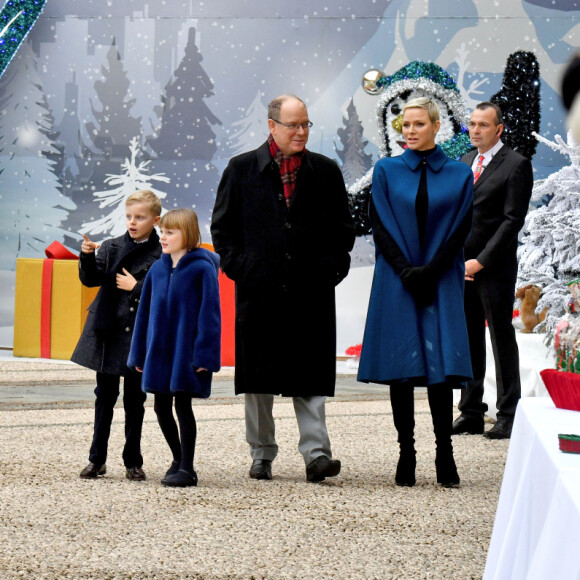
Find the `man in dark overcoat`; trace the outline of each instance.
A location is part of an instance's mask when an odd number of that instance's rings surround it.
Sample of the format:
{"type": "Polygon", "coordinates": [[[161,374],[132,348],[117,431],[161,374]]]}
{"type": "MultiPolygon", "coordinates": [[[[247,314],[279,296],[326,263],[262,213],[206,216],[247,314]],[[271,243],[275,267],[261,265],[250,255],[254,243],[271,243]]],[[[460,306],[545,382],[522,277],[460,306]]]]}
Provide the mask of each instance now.
{"type": "Polygon", "coordinates": [[[517,272],[517,255],[518,235],[524,223],[533,187],[532,165],[528,159],[501,142],[501,136],[504,127],[500,108],[493,103],[484,102],[477,105],[471,116],[469,130],[471,143],[477,148],[462,157],[462,161],[471,166],[474,173],[474,199],[472,228],[464,247],[466,275],[464,305],[469,338],[473,377],[463,392],[459,406],[461,414],[453,423],[453,433],[483,434],[490,439],[510,438],[516,407],[521,395],[518,348],[512,318],[517,272]],[[486,321],[489,328],[495,362],[497,391],[497,423],[484,434],[484,416],[487,406],[483,401],[484,381],[486,366],[486,321]]]}
{"type": "Polygon", "coordinates": [[[246,436],[253,461],[249,476],[256,479],[272,479],[271,465],[278,452],[272,411],[274,395],[292,397],[300,434],[299,449],[305,460],[307,481],[321,481],[340,472],[340,461],[333,459],[325,419],[325,398],[334,395],[336,371],[336,339],[335,286],[347,275],[350,265],[349,253],[354,243],[354,228],[342,175],[336,162],[305,149],[311,124],[305,104],[294,95],[283,95],[270,102],[268,109],[269,138],[260,148],[232,158],[220,179],[211,227],[214,246],[220,256],[222,269],[236,284],[236,394],[245,393],[246,436]]]}

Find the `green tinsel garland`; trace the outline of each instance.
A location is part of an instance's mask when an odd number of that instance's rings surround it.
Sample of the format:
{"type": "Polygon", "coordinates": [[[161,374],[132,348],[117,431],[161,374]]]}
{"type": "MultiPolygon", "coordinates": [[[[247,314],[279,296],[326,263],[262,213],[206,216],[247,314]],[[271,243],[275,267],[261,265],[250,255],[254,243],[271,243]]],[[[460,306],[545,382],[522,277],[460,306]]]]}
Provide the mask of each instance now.
{"type": "Polygon", "coordinates": [[[46,0],[10,0],[5,3],[0,12],[0,76],[1,76],[14,56],[26,36],[38,18],[45,6],[46,0]]]}
{"type": "Polygon", "coordinates": [[[413,61],[390,76],[382,77],[376,81],[376,85],[380,87],[384,87],[388,86],[394,82],[404,80],[408,78],[415,79],[419,77],[429,78],[448,89],[459,91],[455,82],[441,67],[433,63],[420,61],[413,61]]]}

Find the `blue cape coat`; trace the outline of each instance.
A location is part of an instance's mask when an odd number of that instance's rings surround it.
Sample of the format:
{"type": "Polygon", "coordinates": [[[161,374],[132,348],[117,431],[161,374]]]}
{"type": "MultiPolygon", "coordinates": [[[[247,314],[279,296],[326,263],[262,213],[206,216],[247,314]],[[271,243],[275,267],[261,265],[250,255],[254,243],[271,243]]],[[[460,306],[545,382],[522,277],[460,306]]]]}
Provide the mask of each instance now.
{"type": "MultiPolygon", "coordinates": [[[[472,377],[471,365],[463,302],[464,282],[464,259],[462,250],[439,278],[436,298],[433,304],[425,307],[418,306],[392,267],[378,250],[358,374],[358,381],[384,383],[408,379],[418,385],[429,385],[450,381],[457,384],[472,377]]],[[[461,224],[472,205],[473,175],[468,165],[449,159],[439,147],[428,156],[426,172],[429,207],[423,252],[420,245],[415,206],[416,194],[419,186],[421,154],[408,149],[402,156],[382,159],[375,165],[372,186],[373,201],[381,222],[397,244],[410,264],[416,266],[427,264],[461,224]]]]}
{"type": "Polygon", "coordinates": [[[145,280],[139,305],[134,333],[127,366],[143,368],[142,388],[145,392],[174,393],[178,391],[191,393],[193,397],[204,398],[210,397],[212,372],[220,370],[221,317],[218,280],[219,256],[205,249],[196,247],[180,259],[173,272],[171,255],[164,254],[151,268],[145,280]],[[196,368],[205,368],[208,372],[196,372],[196,368]]]}

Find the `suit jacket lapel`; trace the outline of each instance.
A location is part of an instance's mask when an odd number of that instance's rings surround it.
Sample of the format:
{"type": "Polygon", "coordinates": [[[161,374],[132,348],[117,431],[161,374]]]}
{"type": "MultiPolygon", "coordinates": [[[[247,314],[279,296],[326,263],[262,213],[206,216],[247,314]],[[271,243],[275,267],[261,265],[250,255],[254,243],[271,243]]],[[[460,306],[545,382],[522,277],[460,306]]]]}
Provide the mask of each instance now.
{"type": "Polygon", "coordinates": [[[505,144],[494,156],[489,163],[485,168],[477,181],[474,185],[474,190],[478,188],[495,170],[497,170],[503,161],[507,152],[505,144]]]}

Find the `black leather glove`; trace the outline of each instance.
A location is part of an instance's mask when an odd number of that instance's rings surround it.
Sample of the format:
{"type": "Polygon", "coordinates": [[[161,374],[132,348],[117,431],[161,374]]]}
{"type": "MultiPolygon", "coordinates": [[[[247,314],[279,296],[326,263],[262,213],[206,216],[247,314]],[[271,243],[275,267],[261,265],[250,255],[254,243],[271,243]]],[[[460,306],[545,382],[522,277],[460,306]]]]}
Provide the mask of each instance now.
{"type": "Polygon", "coordinates": [[[400,273],[400,278],[405,288],[412,296],[418,305],[425,306],[433,303],[437,295],[438,283],[438,279],[430,270],[427,266],[407,267],[400,273]]]}

